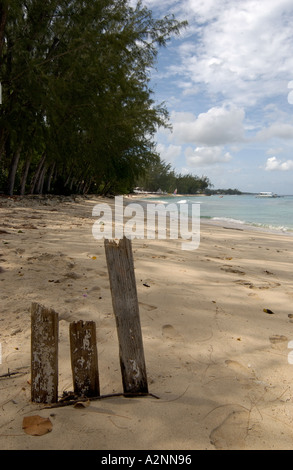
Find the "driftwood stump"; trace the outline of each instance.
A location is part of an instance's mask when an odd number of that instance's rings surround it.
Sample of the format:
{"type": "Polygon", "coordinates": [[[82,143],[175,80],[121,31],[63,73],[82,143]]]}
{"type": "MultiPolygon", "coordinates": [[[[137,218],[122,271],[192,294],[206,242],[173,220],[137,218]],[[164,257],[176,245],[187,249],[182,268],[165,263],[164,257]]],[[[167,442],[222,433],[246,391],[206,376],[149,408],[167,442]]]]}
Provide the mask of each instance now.
{"type": "Polygon", "coordinates": [[[96,397],[100,395],[97,348],[96,341],[96,324],[92,321],[78,321],[70,323],[70,338],[71,360],[73,378],[74,392],[77,396],[96,397]]]}
{"type": "Polygon", "coordinates": [[[58,399],[58,337],[59,325],[58,314],[53,310],[45,307],[37,303],[33,303],[31,307],[31,398],[33,402],[42,403],[55,403],[58,399]]]}
{"type": "Polygon", "coordinates": [[[124,393],[148,393],[148,388],[141,329],[135,276],[132,249],[130,240],[125,237],[118,242],[106,240],[104,241],[111,291],[113,308],[116,320],[117,331],[119,344],[119,351],[120,363],[124,393]]]}

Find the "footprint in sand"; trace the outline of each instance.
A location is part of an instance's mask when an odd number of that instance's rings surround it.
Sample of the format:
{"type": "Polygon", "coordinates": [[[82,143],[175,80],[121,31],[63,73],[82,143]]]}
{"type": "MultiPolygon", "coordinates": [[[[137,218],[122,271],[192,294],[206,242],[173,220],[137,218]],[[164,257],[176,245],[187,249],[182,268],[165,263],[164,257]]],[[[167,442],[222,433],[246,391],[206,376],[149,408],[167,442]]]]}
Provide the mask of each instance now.
{"type": "Polygon", "coordinates": [[[98,286],[93,286],[90,290],[89,288],[89,292],[92,292],[99,291],[102,289],[98,286]]]}
{"type": "Polygon", "coordinates": [[[261,290],[279,287],[280,285],[281,284],[277,282],[273,282],[265,281],[263,282],[258,284],[254,284],[248,281],[240,280],[236,280],[235,283],[241,285],[250,289],[257,289],[261,290]]]}
{"type": "Polygon", "coordinates": [[[277,334],[269,337],[269,340],[272,346],[272,348],[280,350],[285,349],[287,349],[288,342],[288,338],[286,336],[282,335],[277,335],[277,334]]]}
{"type": "Polygon", "coordinates": [[[251,375],[251,370],[247,367],[236,361],[232,360],[226,360],[225,363],[228,368],[235,372],[239,373],[243,375],[251,375]]]}
{"type": "Polygon", "coordinates": [[[234,411],[226,417],[222,423],[211,432],[210,437],[210,441],[212,445],[214,445],[217,450],[238,450],[245,449],[245,441],[247,437],[248,433],[249,411],[234,411]]]}
{"type": "Polygon", "coordinates": [[[237,281],[233,281],[237,284],[242,285],[248,288],[253,288],[254,286],[251,282],[242,280],[235,280],[237,281]]]}
{"type": "Polygon", "coordinates": [[[232,273],[240,275],[244,275],[246,274],[245,272],[238,269],[236,269],[231,266],[227,266],[229,265],[221,267],[221,271],[222,269],[223,271],[232,273]]]}
{"type": "Polygon", "coordinates": [[[147,310],[147,311],[151,311],[157,309],[158,307],[151,305],[140,302],[139,301],[139,306],[147,310]]]}
{"type": "Polygon", "coordinates": [[[164,325],[163,324],[162,331],[163,338],[169,340],[169,339],[173,340],[177,340],[181,338],[181,336],[172,325],[168,324],[164,325]]]}
{"type": "Polygon", "coordinates": [[[267,282],[267,283],[259,285],[259,286],[256,287],[259,289],[267,289],[279,287],[281,284],[277,282],[267,282]]]}
{"type": "Polygon", "coordinates": [[[108,272],[104,271],[96,271],[96,274],[100,277],[106,277],[108,276],[108,272]]]}
{"type": "Polygon", "coordinates": [[[70,271],[70,272],[65,273],[64,276],[65,277],[69,279],[74,279],[72,280],[79,279],[83,276],[75,272],[70,271]]]}

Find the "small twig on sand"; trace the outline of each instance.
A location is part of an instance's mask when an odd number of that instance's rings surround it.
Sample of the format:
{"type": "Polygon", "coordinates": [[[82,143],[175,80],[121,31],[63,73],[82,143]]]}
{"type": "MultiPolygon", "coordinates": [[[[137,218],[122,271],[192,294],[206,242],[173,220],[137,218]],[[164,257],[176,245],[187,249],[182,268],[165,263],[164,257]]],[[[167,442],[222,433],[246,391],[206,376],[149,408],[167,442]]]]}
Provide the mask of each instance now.
{"type": "Polygon", "coordinates": [[[0,375],[0,379],[5,378],[9,378],[16,375],[24,375],[27,373],[25,372],[18,371],[12,372],[10,372],[8,368],[8,372],[6,374],[0,375]]]}
{"type": "Polygon", "coordinates": [[[99,395],[101,396],[87,398],[89,397],[79,397],[72,399],[68,399],[64,400],[43,408],[41,409],[48,409],[74,405],[81,402],[94,401],[108,398],[119,397],[133,398],[140,397],[152,397],[158,399],[159,399],[159,397],[151,393],[113,393],[114,394],[99,395]]]}

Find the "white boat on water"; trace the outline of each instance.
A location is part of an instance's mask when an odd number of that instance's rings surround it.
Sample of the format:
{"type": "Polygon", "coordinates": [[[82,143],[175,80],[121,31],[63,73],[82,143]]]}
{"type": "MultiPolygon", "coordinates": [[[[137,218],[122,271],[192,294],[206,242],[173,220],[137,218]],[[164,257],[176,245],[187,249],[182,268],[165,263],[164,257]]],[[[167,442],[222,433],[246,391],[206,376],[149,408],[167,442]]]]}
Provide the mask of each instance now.
{"type": "Polygon", "coordinates": [[[255,197],[260,198],[274,198],[278,197],[278,195],[272,192],[261,192],[255,197]]]}

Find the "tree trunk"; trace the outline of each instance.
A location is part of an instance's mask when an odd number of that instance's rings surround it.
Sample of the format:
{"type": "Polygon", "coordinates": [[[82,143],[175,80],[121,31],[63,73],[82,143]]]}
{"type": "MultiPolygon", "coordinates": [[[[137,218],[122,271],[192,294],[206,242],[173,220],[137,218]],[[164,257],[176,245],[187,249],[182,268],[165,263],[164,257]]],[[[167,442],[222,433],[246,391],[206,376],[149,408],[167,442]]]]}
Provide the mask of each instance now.
{"type": "Polygon", "coordinates": [[[85,180],[81,188],[81,193],[84,194],[85,194],[86,189],[87,185],[87,181],[85,180]]]}
{"type": "Polygon", "coordinates": [[[77,186],[76,192],[79,194],[81,193],[81,189],[84,182],[82,179],[81,182],[80,180],[77,186]]]}
{"type": "Polygon", "coordinates": [[[18,147],[16,151],[15,151],[11,162],[7,183],[7,194],[11,196],[13,195],[14,190],[15,178],[20,156],[23,143],[21,142],[18,147]]]}
{"type": "Polygon", "coordinates": [[[51,182],[52,180],[55,167],[55,161],[51,167],[48,177],[47,183],[46,192],[49,193],[51,189],[51,182]]]}
{"type": "Polygon", "coordinates": [[[0,66],[1,66],[2,60],[2,53],[4,41],[4,34],[7,18],[8,9],[8,5],[6,6],[4,6],[3,2],[0,2],[0,58],[1,58],[0,62],[0,66]]]}
{"type": "Polygon", "coordinates": [[[29,156],[26,161],[23,173],[21,182],[20,195],[24,195],[25,193],[25,188],[28,174],[31,161],[31,156],[29,156]]]}
{"type": "Polygon", "coordinates": [[[45,175],[47,171],[47,167],[48,166],[44,165],[41,171],[37,182],[36,189],[36,193],[38,194],[42,194],[43,192],[43,187],[44,183],[45,175]]]}
{"type": "Polygon", "coordinates": [[[70,185],[70,191],[72,191],[73,185],[75,183],[75,179],[74,176],[71,180],[70,185]]]}
{"type": "Polygon", "coordinates": [[[93,180],[93,178],[90,178],[84,187],[83,192],[83,194],[88,194],[89,191],[93,180]]]}
{"type": "Polygon", "coordinates": [[[5,146],[7,137],[7,133],[2,129],[0,131],[0,164],[2,159],[5,155],[5,146]]]}
{"type": "Polygon", "coordinates": [[[46,158],[46,153],[44,152],[39,163],[34,176],[32,180],[30,191],[31,195],[32,194],[34,193],[36,184],[39,179],[40,173],[46,158]]]}
{"type": "Polygon", "coordinates": [[[66,187],[69,183],[71,177],[72,171],[70,171],[66,180],[64,184],[64,187],[66,187]]]}
{"type": "Polygon", "coordinates": [[[109,182],[104,183],[104,186],[102,190],[101,191],[101,195],[105,196],[110,191],[111,187],[111,181],[107,181],[109,182]]]}

